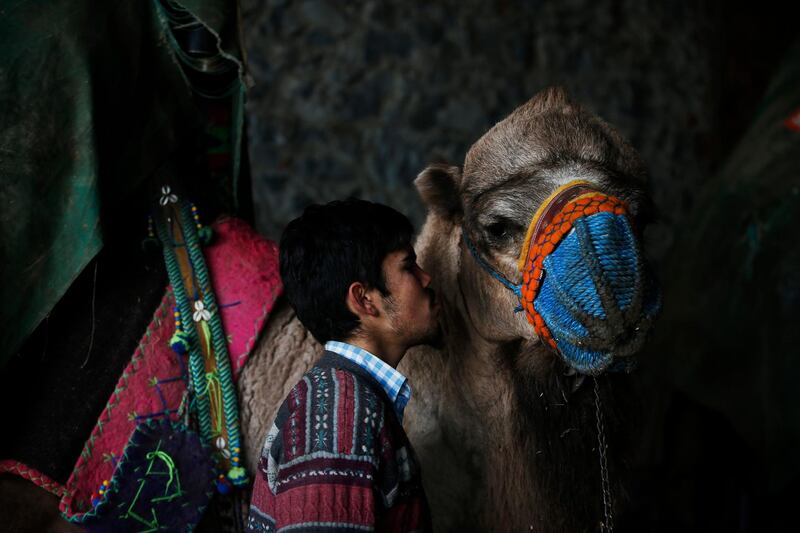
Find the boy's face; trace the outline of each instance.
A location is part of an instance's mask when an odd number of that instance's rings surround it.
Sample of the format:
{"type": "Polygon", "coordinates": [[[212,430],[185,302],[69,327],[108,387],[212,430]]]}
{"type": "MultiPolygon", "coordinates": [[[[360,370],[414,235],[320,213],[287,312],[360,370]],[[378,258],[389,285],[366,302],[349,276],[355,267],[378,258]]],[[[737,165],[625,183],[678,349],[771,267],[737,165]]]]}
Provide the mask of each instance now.
{"type": "Polygon", "coordinates": [[[432,278],[416,263],[416,255],[412,247],[410,247],[389,253],[384,259],[382,264],[386,287],[390,295],[383,299],[391,334],[398,336],[394,340],[407,348],[422,344],[436,344],[441,336],[437,318],[440,306],[436,299],[435,292],[429,286],[432,278]]]}

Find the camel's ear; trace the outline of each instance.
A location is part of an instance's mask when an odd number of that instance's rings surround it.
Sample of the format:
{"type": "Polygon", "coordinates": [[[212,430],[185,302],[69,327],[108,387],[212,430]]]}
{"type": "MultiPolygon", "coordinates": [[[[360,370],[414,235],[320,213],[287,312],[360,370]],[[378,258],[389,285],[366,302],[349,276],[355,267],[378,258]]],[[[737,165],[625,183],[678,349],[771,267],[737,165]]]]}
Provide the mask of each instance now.
{"type": "Polygon", "coordinates": [[[451,218],[461,212],[460,188],[461,184],[461,169],[457,166],[437,163],[430,165],[417,176],[415,184],[422,200],[429,210],[433,211],[447,218],[451,218]]]}

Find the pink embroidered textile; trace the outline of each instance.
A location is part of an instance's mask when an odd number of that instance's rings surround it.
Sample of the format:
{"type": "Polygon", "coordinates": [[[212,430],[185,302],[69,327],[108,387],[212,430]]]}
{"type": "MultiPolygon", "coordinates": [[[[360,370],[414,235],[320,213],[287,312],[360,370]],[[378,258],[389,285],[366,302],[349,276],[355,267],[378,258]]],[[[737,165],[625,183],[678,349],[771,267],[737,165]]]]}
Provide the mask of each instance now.
{"type": "MultiPolygon", "coordinates": [[[[91,497],[104,481],[110,479],[132,433],[139,423],[157,418],[168,418],[176,422],[182,413],[187,389],[186,356],[179,356],[168,346],[175,329],[172,314],[175,299],[169,286],[164,297],[92,432],[68,481],[60,508],[69,518],[92,510],[91,497]]],[[[214,240],[204,251],[222,321],[227,337],[234,379],[237,379],[282,288],[279,274],[277,245],[261,237],[242,220],[226,217],[214,225],[214,240]]]]}

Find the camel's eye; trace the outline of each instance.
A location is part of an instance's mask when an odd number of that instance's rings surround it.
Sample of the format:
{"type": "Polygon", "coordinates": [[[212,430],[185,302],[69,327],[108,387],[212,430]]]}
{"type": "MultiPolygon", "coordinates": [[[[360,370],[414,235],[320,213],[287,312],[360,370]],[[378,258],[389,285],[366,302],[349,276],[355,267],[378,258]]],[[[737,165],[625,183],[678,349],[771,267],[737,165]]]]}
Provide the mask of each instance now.
{"type": "Polygon", "coordinates": [[[487,231],[490,236],[497,239],[501,239],[507,237],[509,229],[508,225],[502,222],[496,222],[487,226],[487,231]]]}
{"type": "Polygon", "coordinates": [[[485,226],[485,230],[490,240],[491,240],[498,244],[504,243],[512,238],[519,227],[516,223],[505,219],[499,219],[485,226]]]}

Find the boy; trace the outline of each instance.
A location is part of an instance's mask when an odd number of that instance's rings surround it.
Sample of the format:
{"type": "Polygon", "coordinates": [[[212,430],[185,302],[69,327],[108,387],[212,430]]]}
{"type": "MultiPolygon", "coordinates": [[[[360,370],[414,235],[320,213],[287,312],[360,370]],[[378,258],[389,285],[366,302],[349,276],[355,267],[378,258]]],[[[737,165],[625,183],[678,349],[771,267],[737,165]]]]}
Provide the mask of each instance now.
{"type": "Polygon", "coordinates": [[[346,530],[381,531],[430,531],[430,516],[417,462],[402,426],[403,411],[411,395],[410,384],[395,368],[409,347],[436,342],[440,336],[437,318],[439,308],[427,273],[418,266],[411,242],[413,230],[408,218],[386,206],[354,199],[307,207],[303,215],[288,225],[281,240],[280,266],[286,294],[300,321],[325,348],[324,356],[294,387],[280,408],[265,442],[254,487],[248,523],[249,531],[323,531],[346,530]]]}

